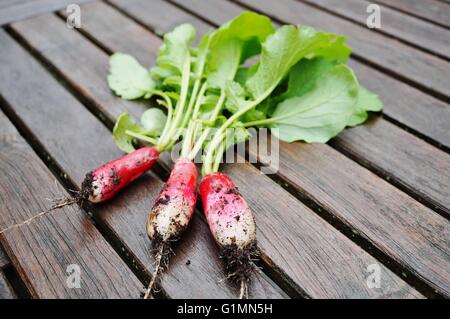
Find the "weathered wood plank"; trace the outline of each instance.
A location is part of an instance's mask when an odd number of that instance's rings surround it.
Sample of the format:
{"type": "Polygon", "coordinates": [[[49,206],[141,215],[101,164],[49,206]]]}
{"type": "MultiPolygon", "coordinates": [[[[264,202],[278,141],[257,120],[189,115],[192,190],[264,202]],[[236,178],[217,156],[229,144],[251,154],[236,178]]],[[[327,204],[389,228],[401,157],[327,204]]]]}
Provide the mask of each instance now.
{"type": "Polygon", "coordinates": [[[16,299],[15,293],[13,291],[4,274],[0,269],[0,300],[3,299],[16,299]]]}
{"type": "Polygon", "coordinates": [[[114,0],[108,0],[108,2],[124,11],[128,14],[138,18],[140,22],[148,27],[158,35],[163,35],[167,30],[171,30],[180,24],[185,23],[190,23],[198,29],[208,29],[209,25],[187,13],[182,11],[183,10],[178,11],[176,16],[172,16],[172,5],[162,0],[149,1],[131,0],[120,1],[114,0]],[[145,10],[147,9],[154,10],[152,15],[153,19],[151,21],[147,21],[139,18],[146,15],[145,10]]]}
{"type": "MultiPolygon", "coordinates": [[[[359,166],[327,145],[312,145],[296,143],[292,144],[283,143],[284,147],[280,155],[280,164],[277,174],[302,194],[307,196],[315,203],[329,212],[359,235],[390,256],[443,295],[450,296],[450,255],[449,250],[450,226],[447,220],[422,205],[386,182],[378,178],[371,172],[359,166]]],[[[263,163],[268,163],[268,159],[262,156],[258,159],[263,163]]]]}
{"type": "Polygon", "coordinates": [[[380,95],[384,105],[383,114],[417,132],[441,147],[450,150],[450,130],[448,129],[450,120],[450,109],[447,104],[408,85],[354,60],[350,60],[349,64],[355,72],[361,84],[380,95]]]}
{"type": "Polygon", "coordinates": [[[378,33],[327,13],[308,5],[295,0],[278,0],[276,7],[271,0],[239,0],[238,2],[283,21],[294,24],[303,24],[331,32],[345,34],[348,38],[348,44],[353,49],[354,55],[362,58],[410,82],[447,100],[450,98],[450,87],[447,81],[450,70],[450,63],[424,52],[384,36],[378,33]]]}
{"type": "MultiPolygon", "coordinates": [[[[239,184],[247,190],[245,196],[254,203],[254,208],[258,212],[257,216],[259,228],[259,241],[266,261],[273,267],[281,268],[281,276],[288,276],[310,296],[317,297],[371,297],[384,296],[419,297],[417,293],[413,292],[387,270],[383,268],[390,278],[385,291],[367,291],[364,279],[365,268],[368,264],[376,261],[305,207],[266,177],[261,176],[251,165],[233,165],[229,172],[231,176],[238,181],[245,176],[246,183],[239,184]],[[268,185],[266,191],[270,190],[270,194],[254,194],[252,185],[268,185]],[[329,255],[344,256],[354,256],[343,261],[341,267],[335,267],[334,258],[329,259],[329,255]],[[289,243],[302,248],[302,252],[298,255],[293,255],[289,243]],[[289,228],[289,233],[282,235],[274,230],[289,228]],[[295,215],[295,227],[290,227],[291,221],[295,215]],[[267,212],[267,216],[259,216],[262,211],[267,212]],[[286,205],[282,207],[278,206],[280,201],[286,205]],[[276,241],[268,240],[272,238],[281,239],[276,241]],[[316,274],[313,281],[310,274],[316,274]],[[346,279],[337,281],[337,277],[346,279]],[[276,216],[287,216],[281,219],[276,216]],[[313,236],[316,240],[308,240],[313,236]],[[314,262],[305,262],[310,259],[314,262]]],[[[99,3],[83,7],[89,27],[84,30],[89,36],[111,51],[117,51],[130,52],[139,56],[146,56],[148,48],[144,43],[148,42],[154,37],[150,33],[136,27],[135,23],[118,12],[107,6],[99,3]],[[115,31],[110,23],[119,24],[125,29],[139,31],[139,37],[131,35],[119,41],[112,41],[115,31]]],[[[92,94],[92,98],[101,103],[96,96],[96,92],[86,92],[86,94],[92,94]]],[[[83,84],[79,83],[79,87],[96,85],[87,83],[83,84]]]]}
{"type": "Polygon", "coordinates": [[[361,161],[363,165],[373,170],[377,170],[381,175],[385,176],[398,186],[404,187],[404,189],[411,190],[415,198],[432,204],[434,208],[446,216],[450,217],[450,165],[450,156],[444,152],[400,129],[389,122],[374,118],[363,126],[347,129],[330,142],[341,151],[361,161]],[[406,142],[407,146],[403,146],[406,142]]]}
{"type": "Polygon", "coordinates": [[[92,1],[94,0],[40,0],[38,1],[14,1],[6,5],[2,6],[0,13],[0,26],[16,21],[41,14],[53,11],[66,7],[70,4],[80,4],[92,1]]]}
{"type": "MultiPolygon", "coordinates": [[[[6,231],[0,237],[1,243],[10,256],[14,256],[12,263],[34,298],[135,298],[139,296],[140,284],[133,274],[77,206],[63,208],[52,214],[38,219],[28,225],[6,231]],[[67,277],[66,268],[73,263],[80,267],[81,289],[70,289],[66,283],[67,277]]],[[[0,179],[0,230],[33,216],[49,207],[48,198],[59,198],[67,194],[44,165],[3,114],[0,112],[0,167],[2,179],[0,179]]],[[[12,65],[11,61],[20,62],[6,52],[9,40],[2,30],[0,34],[1,49],[0,60],[2,67],[0,71],[2,79],[6,78],[4,64],[12,65]]],[[[8,94],[3,95],[6,81],[2,81],[0,85],[3,97],[8,98],[8,94]]],[[[41,77],[42,84],[48,84],[41,77]]],[[[40,89],[37,84],[34,89],[40,89]]]]}
{"type": "Polygon", "coordinates": [[[6,255],[2,249],[0,249],[0,270],[8,266],[10,262],[9,259],[6,255]]]}
{"type": "MultiPolygon", "coordinates": [[[[389,177],[410,192],[421,197],[423,201],[427,201],[445,215],[450,215],[450,189],[442,186],[450,184],[450,156],[444,152],[437,149],[381,118],[377,118],[369,124],[347,131],[336,138],[334,145],[350,154],[366,165],[378,171],[383,175],[389,177]],[[430,161],[434,161],[432,165],[427,165],[430,161]]],[[[384,100],[384,96],[396,106],[406,111],[404,106],[417,103],[417,94],[410,96],[403,96],[405,87],[399,81],[397,86],[392,87],[388,86],[394,81],[384,81],[383,76],[378,73],[372,78],[370,70],[360,64],[356,71],[360,70],[364,72],[363,84],[368,83],[377,88],[374,92],[379,92],[384,100]],[[404,99],[412,99],[405,104],[404,99]]],[[[215,21],[210,20],[214,18],[208,14],[212,9],[199,4],[199,0],[191,0],[185,1],[175,0],[180,5],[187,5],[189,9],[217,24],[221,24],[236,15],[242,8],[230,3],[222,1],[212,1],[208,2],[211,7],[216,2],[220,6],[214,17],[215,21]]],[[[449,134],[448,125],[450,118],[450,108],[444,105],[447,120],[443,124],[447,135],[449,134]]],[[[423,109],[421,113],[425,114],[429,110],[423,109]]],[[[420,93],[423,97],[427,100],[425,94],[420,93]]],[[[386,108],[390,108],[389,103],[386,108]]]]}
{"type": "MultiPolygon", "coordinates": [[[[397,11],[385,6],[381,6],[381,20],[382,26],[378,31],[421,48],[421,49],[448,59],[450,58],[450,32],[445,28],[437,26],[403,13],[397,11]]],[[[303,2],[309,3],[354,21],[366,27],[366,21],[369,14],[365,11],[371,2],[364,0],[349,0],[345,1],[333,0],[303,0],[303,2]]]]}
{"type": "MultiPolygon", "coordinates": [[[[11,80],[3,82],[0,88],[1,95],[12,105],[15,113],[35,135],[49,154],[67,175],[70,180],[79,185],[88,171],[107,161],[118,157],[122,154],[113,143],[110,132],[87,110],[52,79],[37,63],[9,38],[2,38],[1,54],[5,60],[15,58],[17,63],[6,65],[1,68],[2,78],[11,80]],[[39,94],[23,94],[23,89],[34,87],[39,94]],[[15,78],[11,79],[7,74],[16,74],[15,78]]],[[[162,287],[169,296],[180,298],[232,298],[238,296],[237,288],[227,285],[216,248],[205,223],[194,220],[193,225],[176,249],[177,256],[172,260],[170,269],[162,278],[162,287]],[[188,267],[185,263],[188,259],[192,262],[188,267]]],[[[129,252],[137,267],[148,274],[153,270],[154,261],[151,252],[151,245],[145,233],[145,224],[147,216],[155,197],[162,187],[162,183],[154,174],[148,174],[123,195],[108,203],[95,209],[96,220],[104,225],[113,236],[122,242],[123,249],[129,252]]],[[[93,67],[101,56],[103,66],[107,61],[107,55],[100,51],[95,51],[97,55],[82,55],[78,49],[92,45],[81,37],[77,32],[65,28],[63,23],[54,14],[14,24],[14,28],[33,33],[44,46],[54,45],[54,49],[46,51],[61,54],[60,61],[66,61],[70,75],[83,75],[81,83],[87,84],[81,90],[103,94],[98,87],[105,81],[106,69],[101,74],[101,79],[73,71],[83,62],[93,67]],[[74,34],[79,41],[69,51],[61,40],[74,41],[74,34]],[[65,56],[62,52],[70,54],[65,56]]],[[[285,296],[259,274],[251,286],[253,298],[280,298],[285,296]]],[[[107,110],[109,103],[102,106],[107,110]]],[[[125,111],[126,104],[121,105],[125,111]]],[[[110,95],[109,100],[115,99],[110,95]]]]}
{"type": "Polygon", "coordinates": [[[432,0],[424,2],[423,0],[378,0],[374,2],[383,4],[399,10],[408,14],[425,19],[431,22],[445,26],[450,28],[450,6],[446,3],[441,2],[436,0],[432,0]]]}
{"type": "MultiPolygon", "coordinates": [[[[341,219],[343,223],[361,232],[361,236],[367,238],[383,251],[398,261],[442,293],[449,295],[449,277],[447,271],[440,269],[449,263],[448,244],[448,235],[449,229],[447,221],[388,184],[325,145],[306,145],[298,143],[290,144],[282,143],[279,175],[294,184],[300,192],[306,191],[312,199],[341,219]],[[396,216],[395,222],[391,221],[392,216],[396,216]],[[428,224],[434,230],[430,232],[428,224]],[[427,258],[433,259],[439,266],[427,258]]],[[[419,167],[425,167],[423,160],[429,146],[417,139],[413,139],[412,148],[404,151],[400,158],[410,154],[408,164],[417,156],[416,165],[409,166],[410,174],[419,176],[413,172],[419,167]]],[[[437,179],[431,184],[437,191],[437,186],[448,185],[446,174],[448,163],[443,156],[434,175],[437,179]],[[439,174],[445,174],[442,180],[439,174]]],[[[395,128],[398,134],[398,141],[391,144],[389,148],[397,148],[396,155],[389,159],[395,159],[405,140],[407,133],[395,128]]],[[[375,123],[381,123],[377,135],[394,127],[390,124],[379,120],[375,123]]],[[[388,135],[381,140],[388,144],[396,135],[391,130],[388,135]]],[[[385,148],[386,154],[380,157],[379,163],[388,161],[389,149],[385,148]]],[[[368,128],[361,127],[354,130],[368,132],[374,129],[376,124],[368,128]]],[[[227,10],[222,6],[219,11],[222,16],[227,10]]],[[[401,162],[396,165],[401,170],[401,162]]],[[[374,132],[365,134],[372,136],[374,132]]],[[[344,133],[350,135],[352,131],[344,133]]],[[[365,151],[370,152],[366,146],[365,151]]],[[[374,161],[376,156],[371,156],[374,161]]]]}
{"type": "MultiPolygon", "coordinates": [[[[358,76],[359,81],[370,89],[379,94],[385,105],[383,113],[433,140],[450,150],[450,131],[447,126],[450,121],[450,109],[447,104],[440,101],[406,84],[388,76],[351,58],[350,65],[355,71],[358,76]]],[[[188,10],[192,11],[213,24],[218,25],[222,24],[242,12],[243,8],[231,2],[219,0],[202,1],[198,0],[170,0],[178,5],[183,7],[188,10]]]]}

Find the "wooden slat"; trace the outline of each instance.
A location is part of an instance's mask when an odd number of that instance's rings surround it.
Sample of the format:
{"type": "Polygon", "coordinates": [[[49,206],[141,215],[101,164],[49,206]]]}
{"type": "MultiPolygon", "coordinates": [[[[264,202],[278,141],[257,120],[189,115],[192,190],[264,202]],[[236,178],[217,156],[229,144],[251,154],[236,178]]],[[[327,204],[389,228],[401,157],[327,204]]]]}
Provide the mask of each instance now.
{"type": "Polygon", "coordinates": [[[70,4],[80,4],[92,1],[94,0],[40,0],[38,1],[14,1],[8,4],[1,8],[0,15],[0,26],[16,21],[41,14],[67,7],[70,4]]]}
{"type": "Polygon", "coordinates": [[[0,249],[0,270],[8,266],[9,264],[10,263],[8,258],[2,249],[0,249]]]}
{"type": "MultiPolygon", "coordinates": [[[[290,145],[283,143],[281,147],[281,167],[279,173],[282,177],[292,182],[302,191],[308,189],[311,197],[329,210],[346,224],[360,232],[362,236],[367,238],[388,255],[403,264],[412,272],[442,293],[449,295],[449,277],[447,271],[439,269],[429,258],[439,261],[439,267],[445,267],[449,262],[446,246],[448,237],[448,223],[445,219],[423,206],[366,170],[355,164],[326,145],[306,145],[295,143],[290,145]],[[327,177],[318,174],[316,179],[314,171],[321,171],[321,165],[330,167],[327,177]],[[393,214],[398,216],[396,223],[391,223],[389,215],[384,218],[385,214],[393,214]],[[340,195],[334,199],[324,195],[322,189],[327,189],[329,194],[340,195]],[[353,201],[346,200],[347,193],[351,193],[355,197],[353,201]],[[308,167],[311,176],[307,176],[303,171],[304,167],[308,167]],[[433,225],[434,232],[429,234],[428,225],[433,225]],[[297,167],[288,172],[282,167],[289,168],[293,166],[297,167]],[[312,156],[299,156],[305,152],[312,156]],[[361,179],[355,178],[354,174],[361,175],[361,179]],[[330,176],[334,176],[329,184],[330,176]],[[419,219],[424,223],[416,223],[419,219]],[[333,199],[333,205],[328,204],[333,199]],[[367,204],[372,205],[367,210],[367,204]],[[423,238],[417,241],[416,237],[423,238]],[[336,171],[333,175],[332,169],[336,171]]],[[[388,147],[401,149],[405,142],[405,138],[409,139],[410,135],[395,128],[398,134],[399,142],[388,147]]],[[[418,151],[416,146],[403,153],[402,158],[410,152],[414,154],[422,151],[418,151]]],[[[393,129],[392,125],[387,123],[379,129],[380,135],[384,129],[393,129]]],[[[424,164],[421,160],[414,166],[410,167],[410,172],[414,173],[414,169],[424,164]]],[[[445,185],[446,177],[442,180],[436,176],[439,185],[445,185]]],[[[412,139],[415,144],[426,145],[421,140],[412,139]]],[[[439,166],[448,167],[448,162],[441,160],[439,166]]],[[[394,138],[390,134],[383,142],[387,143],[394,138]]],[[[227,11],[225,7],[221,7],[218,11],[222,14],[227,11]]],[[[445,169],[437,173],[446,175],[445,169]]],[[[146,20],[151,20],[148,13],[146,20]]],[[[408,157],[410,162],[414,157],[408,157]]],[[[425,150],[432,148],[425,146],[425,150]]]]}
{"type": "MultiPolygon", "coordinates": [[[[1,66],[2,79],[11,79],[11,81],[2,81],[0,92],[13,108],[15,113],[33,133],[56,163],[67,175],[70,180],[79,185],[88,171],[107,161],[118,157],[122,154],[113,143],[110,132],[82,105],[57,84],[37,63],[9,38],[2,38],[1,56],[5,59],[15,59],[17,63],[1,66]],[[21,94],[24,89],[34,87],[39,94],[21,94]],[[16,74],[13,79],[6,74],[16,74]]],[[[227,285],[217,250],[207,230],[207,225],[196,218],[192,226],[176,250],[177,256],[172,260],[170,269],[163,278],[162,287],[169,296],[180,298],[232,298],[238,296],[238,289],[227,285]],[[191,261],[190,265],[186,266],[187,259],[191,261]]],[[[154,174],[148,174],[131,188],[122,196],[95,210],[96,221],[102,224],[120,243],[134,261],[139,271],[146,271],[148,275],[153,269],[154,262],[151,252],[151,245],[145,233],[145,224],[148,212],[157,194],[162,189],[162,183],[154,174]]],[[[33,33],[44,46],[52,44],[55,48],[46,52],[71,52],[72,59],[63,53],[63,59],[68,65],[68,73],[82,75],[85,81],[92,81],[87,86],[79,89],[99,92],[99,84],[105,81],[106,69],[101,72],[101,82],[92,82],[98,78],[90,77],[91,73],[83,74],[71,71],[76,69],[82,62],[91,65],[93,72],[97,71],[96,61],[101,57],[103,67],[107,61],[107,57],[102,51],[87,51],[90,55],[80,55],[79,49],[89,47],[90,43],[82,39],[69,51],[63,42],[56,42],[62,39],[72,40],[71,35],[81,36],[76,32],[65,28],[63,23],[55,15],[47,15],[35,19],[14,24],[14,28],[33,33]],[[69,36],[60,38],[61,35],[69,36]]],[[[284,296],[261,275],[257,275],[251,287],[252,297],[261,298],[279,298],[284,296]]],[[[115,99],[109,94],[110,100],[115,99]]],[[[109,104],[104,104],[105,109],[109,104]]],[[[93,262],[97,259],[92,257],[93,262]]]]}
{"type": "Polygon", "coordinates": [[[308,25],[320,29],[348,36],[348,44],[353,49],[354,55],[365,59],[376,65],[421,87],[427,91],[432,92],[448,101],[450,97],[450,87],[447,80],[450,73],[450,63],[402,43],[384,36],[376,32],[347,21],[295,0],[278,0],[276,7],[271,0],[239,0],[239,3],[245,4],[254,9],[288,23],[308,25]]]}
{"type": "MultiPolygon", "coordinates": [[[[349,130],[337,137],[334,145],[344,150],[367,166],[377,170],[381,175],[393,178],[396,183],[422,200],[428,202],[444,214],[450,216],[450,188],[442,186],[450,184],[450,156],[410,134],[378,117],[368,125],[349,130]],[[432,160],[433,165],[425,165],[432,160]]],[[[419,102],[415,99],[421,96],[425,103],[428,99],[426,95],[416,90],[410,90],[408,86],[380,74],[370,71],[374,70],[357,63],[356,71],[361,71],[363,84],[369,83],[369,87],[380,93],[382,99],[393,103],[393,106],[386,104],[388,110],[392,108],[398,113],[413,113],[406,108],[419,102]],[[409,98],[409,103],[404,101],[409,98]]],[[[222,1],[214,0],[208,2],[210,6],[217,4],[218,8],[214,16],[210,15],[212,8],[200,4],[198,0],[173,0],[179,4],[186,7],[217,25],[221,24],[238,14],[242,9],[234,4],[222,1]]],[[[450,132],[447,127],[450,120],[450,109],[445,105],[441,105],[443,112],[438,107],[430,108],[436,112],[431,113],[420,104],[416,108],[421,107],[420,114],[427,114],[429,122],[436,118],[438,123],[442,121],[441,131],[445,131],[442,135],[447,137],[450,142],[450,132]],[[443,120],[437,116],[443,116],[443,120]]],[[[419,119],[423,126],[430,126],[430,123],[419,119]]],[[[204,28],[200,33],[206,32],[204,28]]]]}
{"type": "MultiPolygon", "coordinates": [[[[422,205],[367,170],[355,165],[347,158],[326,145],[291,144],[281,143],[285,145],[280,153],[280,166],[277,174],[291,185],[301,194],[306,194],[314,202],[325,209],[360,236],[366,239],[383,252],[404,266],[411,272],[442,294],[450,297],[450,264],[449,243],[450,225],[448,221],[422,205]]],[[[268,158],[260,157],[261,163],[268,163],[268,158]]]]}
{"type": "MultiPolygon", "coordinates": [[[[450,150],[450,130],[448,129],[450,120],[450,109],[447,104],[440,101],[404,83],[390,77],[351,58],[350,65],[356,73],[360,82],[378,94],[379,94],[385,105],[383,113],[406,126],[435,141],[446,148],[450,150]]],[[[222,24],[242,12],[243,8],[231,2],[220,0],[211,0],[206,2],[199,0],[172,0],[170,1],[189,10],[216,25],[222,24]]]]}
{"type": "Polygon", "coordinates": [[[119,1],[113,0],[106,1],[120,8],[129,14],[138,17],[144,15],[145,17],[145,8],[151,7],[151,10],[154,10],[153,19],[150,21],[141,20],[140,22],[144,24],[154,31],[157,35],[163,35],[167,30],[171,30],[180,24],[185,23],[190,23],[198,29],[209,28],[207,24],[187,13],[182,11],[178,12],[176,18],[171,14],[172,10],[170,4],[164,1],[159,0],[151,1],[129,0],[119,1]]]}
{"type": "Polygon", "coordinates": [[[16,297],[13,291],[4,274],[0,269],[0,300],[3,299],[15,299],[16,297]]]}
{"type": "MultiPolygon", "coordinates": [[[[421,48],[421,49],[440,56],[446,59],[450,59],[450,32],[445,28],[437,26],[403,13],[397,11],[381,5],[381,27],[378,31],[421,48]]],[[[364,0],[348,0],[344,1],[334,0],[302,0],[302,1],[319,7],[323,9],[354,21],[366,27],[366,21],[369,14],[365,11],[371,2],[364,0]]]]}
{"type": "MultiPolygon", "coordinates": [[[[133,274],[77,206],[70,206],[36,220],[28,225],[6,231],[0,237],[1,243],[12,259],[14,266],[34,298],[135,298],[139,296],[141,286],[133,274]],[[71,289],[66,285],[67,276],[66,269],[72,263],[80,266],[81,289],[71,289]]],[[[0,179],[0,230],[20,222],[35,215],[50,206],[47,198],[59,198],[67,194],[44,165],[3,114],[0,112],[0,167],[2,179],[0,179]]],[[[20,64],[11,51],[7,52],[9,39],[2,30],[0,34],[1,50],[0,61],[2,65],[0,72],[2,79],[6,78],[4,64],[12,65],[11,61],[20,64]]],[[[6,98],[10,96],[3,95],[7,80],[0,83],[2,95],[6,98]]],[[[58,101],[64,101],[64,96],[51,92],[58,101]]],[[[39,78],[43,85],[49,84],[45,78],[39,78]]],[[[30,92],[29,97],[34,100],[35,94],[30,92]]],[[[40,86],[35,84],[34,89],[39,90],[40,86]]],[[[31,73],[35,70],[29,65],[31,73]]],[[[18,95],[27,95],[22,91],[18,95]]],[[[36,106],[30,99],[30,105],[36,106]]]]}
{"type": "Polygon", "coordinates": [[[404,189],[411,190],[415,197],[421,201],[426,201],[445,216],[450,217],[450,156],[423,141],[400,129],[391,123],[378,119],[374,119],[363,126],[347,129],[335,138],[331,143],[341,151],[358,159],[366,166],[373,170],[377,170],[381,175],[385,176],[398,186],[404,187],[404,189]]]}
{"type": "Polygon", "coordinates": [[[419,0],[378,0],[373,2],[375,2],[383,4],[399,10],[408,14],[425,19],[431,22],[445,26],[450,28],[450,7],[448,3],[444,3],[437,0],[431,0],[427,1],[419,0]]]}
{"type": "MultiPolygon", "coordinates": [[[[377,297],[381,296],[390,297],[394,296],[415,298],[422,297],[384,267],[382,268],[387,277],[386,286],[379,291],[368,289],[365,283],[366,269],[367,265],[376,261],[305,207],[266,177],[260,176],[251,165],[235,165],[229,174],[238,181],[243,176],[247,176],[247,183],[264,184],[272,190],[271,194],[264,195],[246,191],[246,196],[252,201],[257,212],[259,240],[264,255],[272,267],[283,268],[275,271],[282,276],[289,276],[288,280],[309,296],[318,297],[377,297]],[[329,258],[330,255],[337,256],[347,256],[342,262],[339,267],[335,267],[335,258],[329,258]],[[302,247],[301,253],[293,255],[290,243],[297,247],[302,247]],[[278,229],[291,229],[285,234],[279,234],[278,229]],[[277,204],[281,200],[287,207],[281,207],[277,204]],[[268,240],[271,238],[280,238],[276,241],[268,240]],[[268,212],[264,217],[260,211],[268,212]],[[279,218],[280,214],[287,218],[279,218]],[[292,227],[292,219],[296,227],[292,227]]],[[[146,45],[154,36],[111,8],[102,4],[84,6],[85,18],[90,27],[84,30],[97,42],[101,42],[103,46],[113,49],[132,53],[138,56],[145,56],[148,49],[146,45]],[[139,32],[139,36],[131,35],[119,41],[112,41],[115,30],[110,23],[121,25],[125,29],[139,32]]],[[[78,37],[78,48],[84,47],[82,38],[73,33],[66,33],[64,37],[56,36],[51,30],[60,30],[54,25],[49,30],[49,39],[73,37],[78,37]]],[[[83,90],[83,94],[87,94],[100,105],[108,101],[102,101],[96,90],[83,90]]],[[[76,83],[80,87],[96,87],[95,83],[86,75],[81,81],[76,83]]],[[[70,65],[60,64],[56,66],[71,78],[70,65]]],[[[39,41],[28,35],[27,40],[40,51],[39,41]]],[[[75,55],[84,60],[83,52],[78,50],[75,55]]],[[[34,24],[28,27],[32,31],[38,25],[34,24]]],[[[27,33],[22,26],[21,34],[27,33]]],[[[57,54],[63,54],[67,51],[63,50],[57,54]]],[[[42,34],[48,31],[40,29],[42,34]]],[[[111,112],[105,115],[111,117],[111,112]]]]}
{"type": "Polygon", "coordinates": [[[437,145],[447,150],[450,150],[450,130],[448,129],[450,120],[450,109],[447,104],[408,85],[354,60],[350,60],[349,64],[355,72],[361,84],[380,95],[384,105],[383,113],[390,118],[425,137],[437,145]]]}

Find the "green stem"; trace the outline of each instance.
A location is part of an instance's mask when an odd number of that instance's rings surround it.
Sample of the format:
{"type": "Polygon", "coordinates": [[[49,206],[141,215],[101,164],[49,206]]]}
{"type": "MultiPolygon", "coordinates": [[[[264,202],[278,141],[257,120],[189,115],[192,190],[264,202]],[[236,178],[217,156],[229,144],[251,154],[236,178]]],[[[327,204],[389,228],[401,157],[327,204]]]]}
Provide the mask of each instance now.
{"type": "Polygon", "coordinates": [[[276,84],[271,87],[264,92],[260,97],[253,101],[248,102],[247,106],[240,108],[239,111],[234,114],[224,122],[217,132],[215,136],[211,141],[206,151],[206,156],[205,161],[203,164],[204,166],[206,161],[206,174],[211,173],[213,168],[211,163],[215,148],[217,148],[220,142],[223,137],[222,136],[227,128],[232,125],[234,121],[238,120],[244,114],[254,108],[262,102],[275,88],[278,83],[277,81],[276,84]]]}
{"type": "Polygon", "coordinates": [[[171,125],[172,116],[173,112],[173,107],[172,102],[169,96],[163,92],[161,91],[156,90],[152,93],[163,97],[166,102],[168,111],[167,119],[162,132],[158,140],[158,144],[157,145],[161,152],[161,141],[164,139],[167,132],[171,125]]]}
{"type": "MultiPolygon", "coordinates": [[[[196,155],[201,148],[204,142],[208,136],[211,131],[212,127],[211,129],[210,127],[205,130],[204,130],[199,138],[196,142],[190,154],[189,153],[189,158],[195,158],[196,155]]],[[[225,99],[225,95],[224,90],[221,90],[221,94],[209,120],[213,123],[215,122],[219,113],[222,108],[225,99]]]]}
{"type": "Polygon", "coordinates": [[[222,142],[216,152],[216,154],[212,170],[214,172],[218,171],[223,158],[223,156],[225,145],[225,141],[222,141],[222,142]]]}
{"type": "Polygon", "coordinates": [[[182,156],[186,158],[192,159],[196,156],[191,157],[191,153],[193,145],[197,131],[197,119],[201,104],[202,104],[204,95],[206,91],[207,85],[205,81],[201,87],[200,91],[197,97],[192,116],[191,121],[186,129],[186,133],[183,139],[183,143],[181,153],[182,156]]]}
{"type": "Polygon", "coordinates": [[[154,145],[158,146],[157,140],[153,138],[135,132],[129,131],[131,130],[126,130],[125,133],[126,134],[130,136],[146,142],[148,142],[154,145]]]}
{"type": "Polygon", "coordinates": [[[190,59],[191,61],[189,54],[185,61],[183,68],[182,81],[180,98],[177,103],[175,110],[175,118],[173,122],[172,120],[171,126],[163,140],[161,142],[161,146],[164,150],[169,148],[174,144],[170,141],[173,141],[173,137],[177,136],[176,140],[179,138],[180,132],[177,130],[183,119],[182,115],[184,110],[188,93],[189,88],[190,70],[191,65],[190,59]]]}
{"type": "Polygon", "coordinates": [[[268,118],[260,120],[253,121],[244,123],[244,126],[247,127],[257,126],[262,125],[269,124],[273,123],[279,119],[275,117],[273,118],[268,118]]]}

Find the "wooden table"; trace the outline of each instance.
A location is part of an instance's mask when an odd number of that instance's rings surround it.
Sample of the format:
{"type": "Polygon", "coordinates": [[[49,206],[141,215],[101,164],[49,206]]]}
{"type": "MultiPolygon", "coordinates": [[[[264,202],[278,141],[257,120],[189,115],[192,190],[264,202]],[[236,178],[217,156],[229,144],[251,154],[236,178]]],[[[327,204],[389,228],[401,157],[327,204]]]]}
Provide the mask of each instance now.
{"type": "MultiPolygon", "coordinates": [[[[366,0],[235,0],[150,0],[80,1],[82,29],[68,29],[65,22],[67,1],[38,1],[29,2],[13,0],[0,2],[0,160],[0,230],[22,221],[49,207],[49,199],[67,196],[80,184],[88,170],[121,155],[111,139],[111,129],[117,116],[126,110],[137,117],[148,105],[124,101],[111,94],[105,81],[110,53],[118,51],[134,54],[142,64],[153,66],[163,34],[183,22],[191,22],[201,35],[245,10],[255,10],[271,16],[276,23],[305,24],[332,32],[346,34],[354,51],[350,63],[361,83],[379,94],[386,105],[382,115],[374,115],[365,125],[345,131],[327,145],[281,144],[280,167],[275,175],[260,174],[258,167],[270,164],[267,157],[259,156],[258,163],[232,164],[223,167],[239,187],[256,215],[261,258],[254,263],[259,267],[250,288],[252,298],[429,298],[450,296],[450,82],[450,4],[436,0],[374,1],[381,5],[382,28],[371,30],[366,27],[366,0]],[[380,273],[380,288],[368,284],[374,270],[380,273]]],[[[139,298],[153,271],[154,263],[144,225],[151,204],[162,186],[171,164],[166,155],[155,168],[109,203],[93,207],[65,207],[23,226],[4,232],[0,237],[0,297],[14,298],[16,288],[7,282],[22,282],[32,298],[139,298]],[[71,264],[80,270],[81,286],[77,289],[67,284],[71,264]]],[[[237,298],[239,289],[226,282],[216,248],[199,209],[183,239],[175,247],[176,254],[160,283],[161,292],[157,297],[180,298],[237,298]]]]}

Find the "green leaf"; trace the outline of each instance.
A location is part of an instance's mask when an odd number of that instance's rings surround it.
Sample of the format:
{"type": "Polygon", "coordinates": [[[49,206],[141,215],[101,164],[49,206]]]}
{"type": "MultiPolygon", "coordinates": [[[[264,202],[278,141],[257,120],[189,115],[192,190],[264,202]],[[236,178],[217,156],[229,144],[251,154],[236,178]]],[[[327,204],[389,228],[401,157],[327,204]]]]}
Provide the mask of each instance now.
{"type": "Polygon", "coordinates": [[[144,129],[140,126],[130,117],[128,113],[124,113],[119,116],[116,122],[113,131],[113,139],[118,148],[127,153],[134,152],[135,148],[133,144],[133,137],[126,134],[126,131],[130,131],[143,134],[144,129]]]}
{"type": "Polygon", "coordinates": [[[158,108],[150,108],[144,112],[141,116],[141,124],[146,134],[144,135],[155,137],[159,136],[162,132],[164,128],[167,118],[166,114],[162,110],[158,108]]]}
{"type": "Polygon", "coordinates": [[[287,99],[278,105],[273,113],[272,122],[272,134],[284,141],[290,142],[301,140],[311,143],[313,142],[324,143],[335,136],[345,128],[350,118],[354,112],[356,103],[358,99],[358,83],[351,69],[344,65],[339,65],[334,67],[316,82],[314,88],[301,96],[287,99]]]}
{"type": "Polygon", "coordinates": [[[145,98],[149,98],[155,85],[147,69],[140,65],[138,61],[133,57],[129,55],[121,53],[116,53],[111,56],[109,61],[110,67],[109,73],[107,80],[110,88],[119,96],[125,99],[131,100],[143,97],[145,98]]]}
{"type": "Polygon", "coordinates": [[[190,46],[195,38],[196,34],[195,28],[190,24],[185,23],[177,27],[171,32],[165,34],[164,37],[163,44],[159,51],[157,61],[157,67],[152,69],[152,74],[156,74],[165,77],[164,74],[168,75],[172,75],[176,74],[181,75],[183,70],[183,66],[187,57],[190,56],[190,46]]]}
{"type": "Polygon", "coordinates": [[[299,62],[289,71],[288,82],[288,86],[287,91],[278,97],[277,98],[278,101],[293,97],[300,96],[311,90],[315,85],[318,79],[322,76],[338,63],[337,61],[321,58],[316,58],[311,60],[304,59],[299,62]]]}
{"type": "Polygon", "coordinates": [[[235,76],[240,64],[248,58],[261,52],[261,43],[266,39],[268,35],[272,34],[275,30],[270,19],[265,16],[257,14],[253,12],[244,12],[221,27],[211,34],[209,47],[210,51],[207,63],[207,75],[208,83],[213,87],[224,88],[227,81],[233,80],[235,76]]]}
{"type": "Polygon", "coordinates": [[[305,27],[283,26],[267,38],[263,45],[259,67],[255,74],[246,82],[246,87],[255,100],[262,100],[268,96],[288,73],[291,68],[299,61],[304,58],[312,59],[316,57],[323,56],[330,57],[337,53],[339,59],[343,59],[345,55],[344,52],[348,55],[350,51],[344,44],[345,37],[329,33],[319,32],[309,27],[305,27]]]}
{"type": "Polygon", "coordinates": [[[367,120],[368,116],[368,111],[377,112],[382,110],[383,104],[377,95],[371,92],[360,85],[358,93],[358,100],[356,104],[355,111],[347,124],[347,125],[352,127],[361,124],[367,120]]]}

